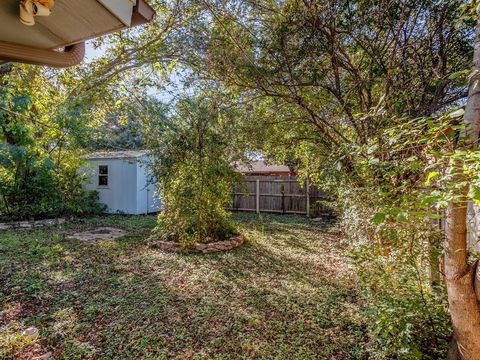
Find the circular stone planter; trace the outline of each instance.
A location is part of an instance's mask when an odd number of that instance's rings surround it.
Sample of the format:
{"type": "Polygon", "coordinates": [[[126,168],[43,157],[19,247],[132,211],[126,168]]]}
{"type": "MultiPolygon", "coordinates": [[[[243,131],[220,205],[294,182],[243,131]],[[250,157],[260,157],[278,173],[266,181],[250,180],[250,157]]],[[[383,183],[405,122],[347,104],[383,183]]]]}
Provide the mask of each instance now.
{"type": "Polygon", "coordinates": [[[204,253],[210,253],[230,250],[238,247],[242,245],[245,241],[244,236],[240,234],[232,237],[226,240],[222,241],[207,243],[197,243],[191,248],[186,248],[178,243],[165,241],[161,241],[155,242],[152,246],[157,249],[167,252],[179,252],[187,250],[192,250],[204,253]]]}

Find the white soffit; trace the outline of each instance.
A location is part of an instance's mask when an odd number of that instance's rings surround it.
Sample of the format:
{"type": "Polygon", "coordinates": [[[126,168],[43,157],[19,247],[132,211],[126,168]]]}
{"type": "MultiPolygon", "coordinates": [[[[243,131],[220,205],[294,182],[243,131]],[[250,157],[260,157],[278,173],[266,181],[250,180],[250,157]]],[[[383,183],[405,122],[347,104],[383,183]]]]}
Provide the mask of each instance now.
{"type": "MultiPolygon", "coordinates": [[[[0,40],[32,47],[47,49],[53,49],[80,42],[86,39],[95,37],[105,33],[122,29],[126,26],[104,6],[96,0],[56,0],[51,16],[45,17],[35,17],[35,26],[24,26],[19,19],[19,0],[0,0],[0,40]]],[[[116,2],[129,2],[129,0],[112,0],[116,2]]]]}
{"type": "Polygon", "coordinates": [[[97,0],[102,4],[113,14],[124,24],[127,26],[131,26],[131,22],[133,10],[133,8],[136,2],[135,0],[97,0]]]}

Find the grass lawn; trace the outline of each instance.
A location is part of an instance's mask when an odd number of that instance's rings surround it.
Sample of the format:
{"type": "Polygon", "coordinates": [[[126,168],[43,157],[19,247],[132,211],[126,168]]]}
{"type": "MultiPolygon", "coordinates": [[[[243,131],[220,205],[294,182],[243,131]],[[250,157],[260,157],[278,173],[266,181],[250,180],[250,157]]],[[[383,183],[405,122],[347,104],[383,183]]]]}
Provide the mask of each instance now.
{"type": "Polygon", "coordinates": [[[0,358],[28,359],[51,351],[54,359],[357,359],[365,356],[366,338],[357,300],[356,282],[347,258],[342,254],[341,240],[333,228],[295,216],[234,214],[248,240],[247,244],[229,252],[205,255],[163,253],[148,246],[146,239],[155,223],[155,217],[134,217],[108,216],[84,219],[59,227],[42,230],[0,231],[0,358]],[[92,243],[66,239],[64,234],[97,226],[114,226],[128,230],[130,234],[116,240],[92,243]],[[39,338],[32,339],[22,335],[24,329],[33,326],[39,329],[39,338]]]}

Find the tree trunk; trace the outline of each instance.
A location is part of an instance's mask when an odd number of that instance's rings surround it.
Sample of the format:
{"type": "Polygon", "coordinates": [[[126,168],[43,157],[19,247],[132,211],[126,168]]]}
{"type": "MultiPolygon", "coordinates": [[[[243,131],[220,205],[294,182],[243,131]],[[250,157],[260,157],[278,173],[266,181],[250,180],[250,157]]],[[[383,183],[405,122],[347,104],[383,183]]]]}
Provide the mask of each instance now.
{"type": "Polygon", "coordinates": [[[474,268],[468,265],[467,243],[466,208],[466,198],[464,195],[463,200],[450,204],[447,214],[447,220],[445,250],[445,279],[447,287],[449,307],[454,331],[454,337],[457,343],[458,349],[461,359],[466,360],[480,359],[480,310],[475,292],[474,283],[474,268]]]}
{"type": "MultiPolygon", "coordinates": [[[[469,265],[468,260],[467,237],[467,199],[468,187],[466,184],[460,191],[460,199],[450,203],[447,212],[445,246],[445,278],[448,295],[449,308],[453,324],[455,345],[451,346],[448,358],[453,358],[453,354],[458,350],[457,356],[464,360],[480,360],[480,307],[475,288],[476,266],[469,265]]],[[[469,93],[464,115],[465,129],[459,140],[459,149],[476,149],[477,145],[480,126],[480,22],[477,18],[473,71],[470,78],[469,93]]],[[[456,183],[464,182],[463,165],[459,160],[453,159],[453,165],[456,183]]]]}

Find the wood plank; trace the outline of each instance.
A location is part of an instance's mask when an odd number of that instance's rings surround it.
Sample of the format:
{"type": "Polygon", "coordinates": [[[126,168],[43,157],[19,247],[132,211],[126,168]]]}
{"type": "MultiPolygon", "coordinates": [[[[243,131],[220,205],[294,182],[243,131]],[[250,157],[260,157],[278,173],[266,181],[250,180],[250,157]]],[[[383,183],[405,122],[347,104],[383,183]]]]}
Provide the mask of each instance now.
{"type": "Polygon", "coordinates": [[[307,209],[308,205],[312,206],[317,200],[325,200],[329,198],[324,192],[312,186],[306,182],[302,183],[298,182],[296,177],[266,176],[247,176],[241,184],[237,184],[232,190],[233,206],[229,209],[243,211],[255,211],[290,214],[307,214],[307,209]],[[309,194],[307,202],[307,191],[309,194]]]}
{"type": "MultiPolygon", "coordinates": [[[[226,207],[225,210],[232,211],[244,211],[253,212],[257,211],[255,209],[247,208],[232,208],[226,207]]],[[[261,212],[276,213],[282,213],[282,211],[280,210],[276,210],[260,209],[261,212]]],[[[306,214],[306,212],[304,211],[287,211],[284,213],[289,214],[306,214]]]]}

